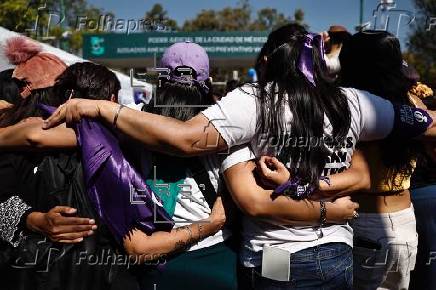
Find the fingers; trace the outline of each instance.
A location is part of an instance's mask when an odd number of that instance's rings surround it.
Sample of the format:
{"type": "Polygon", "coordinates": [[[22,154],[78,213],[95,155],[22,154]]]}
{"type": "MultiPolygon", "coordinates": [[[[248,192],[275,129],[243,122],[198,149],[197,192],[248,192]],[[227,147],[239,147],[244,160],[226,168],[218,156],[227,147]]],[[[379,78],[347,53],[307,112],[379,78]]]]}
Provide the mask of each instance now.
{"type": "Polygon", "coordinates": [[[340,201],[338,200],[343,200],[348,201],[346,200],[351,200],[351,196],[343,196],[345,197],[341,197],[336,200],[340,201]]]}
{"type": "Polygon", "coordinates": [[[94,225],[74,225],[72,226],[53,226],[50,231],[52,235],[56,235],[56,236],[61,234],[74,233],[90,231],[96,230],[98,226],[94,225]]]}
{"type": "Polygon", "coordinates": [[[268,167],[265,160],[267,159],[263,158],[267,156],[262,156],[258,163],[260,169],[260,173],[265,177],[271,176],[270,175],[272,171],[268,167]]]}
{"type": "Polygon", "coordinates": [[[25,123],[42,123],[44,120],[42,118],[38,117],[29,117],[24,119],[20,122],[25,123]]]}
{"type": "Polygon", "coordinates": [[[82,242],[83,240],[83,238],[77,238],[79,239],[71,240],[60,240],[56,242],[70,244],[82,242]]]}
{"type": "Polygon", "coordinates": [[[43,129],[47,129],[55,127],[62,123],[65,119],[67,110],[67,108],[65,104],[58,107],[58,109],[47,119],[46,119],[43,125],[43,129]]]}
{"type": "Polygon", "coordinates": [[[326,43],[330,41],[330,36],[328,32],[326,31],[324,31],[320,33],[324,41],[325,43],[326,41],[326,43]]]}
{"type": "Polygon", "coordinates": [[[66,206],[57,206],[50,210],[50,212],[57,213],[73,214],[77,212],[78,211],[74,208],[73,208],[66,206]]]}
{"type": "Polygon", "coordinates": [[[284,164],[277,159],[276,157],[272,157],[270,161],[273,166],[274,164],[274,167],[280,170],[287,170],[284,164]]]}
{"type": "Polygon", "coordinates": [[[358,204],[360,203],[354,202],[353,205],[355,209],[355,210],[359,209],[360,205],[358,204]]]}
{"type": "Polygon", "coordinates": [[[53,236],[53,239],[57,241],[74,241],[79,240],[92,235],[93,233],[93,231],[83,231],[81,232],[75,232],[60,234],[53,236]]]}
{"type": "Polygon", "coordinates": [[[80,226],[78,225],[85,226],[91,226],[91,227],[95,225],[95,220],[86,218],[70,217],[57,216],[55,217],[49,217],[53,225],[60,226],[80,226]]]}

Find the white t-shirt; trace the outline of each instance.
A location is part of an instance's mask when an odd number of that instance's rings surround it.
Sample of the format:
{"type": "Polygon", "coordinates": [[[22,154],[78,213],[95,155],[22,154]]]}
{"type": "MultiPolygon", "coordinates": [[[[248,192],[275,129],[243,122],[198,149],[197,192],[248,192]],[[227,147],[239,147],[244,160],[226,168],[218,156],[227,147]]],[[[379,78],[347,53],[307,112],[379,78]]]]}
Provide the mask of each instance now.
{"type": "MultiPolygon", "coordinates": [[[[180,193],[177,198],[173,219],[176,222],[175,227],[185,226],[195,222],[207,219],[211,213],[211,209],[208,204],[196,181],[192,177],[192,173],[187,169],[187,176],[183,184],[189,185],[189,194],[180,193]]],[[[202,159],[203,166],[204,166],[208,173],[210,181],[214,188],[216,193],[218,192],[219,184],[219,163],[216,155],[211,155],[200,159],[202,159]]],[[[214,235],[206,238],[190,248],[188,251],[197,250],[203,248],[209,247],[224,241],[231,235],[230,231],[224,228],[225,229],[219,231],[214,235]]]]}
{"type": "MultiPolygon", "coordinates": [[[[176,222],[175,227],[185,226],[208,218],[211,212],[211,210],[198,185],[192,176],[191,172],[187,169],[186,176],[187,176],[184,182],[184,188],[190,193],[186,194],[180,193],[177,198],[173,219],[176,222]]],[[[211,155],[201,158],[201,160],[205,169],[208,173],[210,181],[214,188],[216,194],[220,185],[219,168],[220,164],[217,155],[211,155]]],[[[199,249],[209,247],[224,241],[231,236],[231,231],[224,229],[219,231],[214,235],[206,238],[188,249],[188,251],[198,250],[199,249]]],[[[141,154],[141,164],[146,165],[151,165],[151,157],[149,153],[143,152],[141,154]]],[[[130,108],[140,111],[144,105],[142,104],[137,105],[133,103],[126,105],[130,108]]],[[[144,176],[148,175],[151,169],[143,166],[141,169],[144,176]]]]}
{"type": "MultiPolygon", "coordinates": [[[[289,144],[294,144],[294,140],[273,146],[271,140],[265,135],[256,132],[257,108],[256,88],[250,84],[238,89],[234,90],[215,105],[202,112],[205,117],[211,122],[231,149],[230,153],[221,165],[222,172],[238,163],[250,160],[263,155],[278,155],[289,144]]],[[[243,248],[241,252],[241,259],[245,266],[250,267],[259,266],[261,262],[261,252],[264,245],[275,245],[292,253],[321,244],[336,242],[346,243],[352,247],[353,241],[353,235],[351,227],[347,224],[327,226],[321,229],[312,227],[300,227],[284,225],[269,219],[258,219],[245,216],[243,222],[243,248]]],[[[351,114],[351,125],[344,145],[339,149],[328,148],[331,154],[322,175],[328,175],[343,171],[350,166],[352,155],[358,140],[370,140],[381,139],[387,136],[393,128],[394,116],[393,106],[390,102],[366,92],[354,89],[344,88],[343,90],[347,97],[351,114]]],[[[289,129],[292,116],[289,108],[286,104],[284,114],[286,125],[289,129]]],[[[332,126],[326,117],[324,131],[326,137],[331,136],[332,126]]]]}

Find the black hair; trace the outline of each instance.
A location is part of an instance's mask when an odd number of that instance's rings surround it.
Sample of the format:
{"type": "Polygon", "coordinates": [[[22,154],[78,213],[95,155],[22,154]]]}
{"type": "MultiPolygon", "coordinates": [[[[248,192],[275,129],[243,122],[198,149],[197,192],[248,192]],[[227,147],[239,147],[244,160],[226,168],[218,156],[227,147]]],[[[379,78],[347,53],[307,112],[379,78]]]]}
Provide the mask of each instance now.
{"type": "Polygon", "coordinates": [[[333,44],[340,44],[349,41],[352,36],[352,34],[347,31],[329,31],[328,33],[330,37],[330,42],[333,44]]]}
{"type": "MultiPolygon", "coordinates": [[[[175,118],[182,121],[186,121],[194,117],[208,106],[214,103],[213,96],[212,85],[209,79],[204,82],[208,88],[207,91],[197,84],[194,83],[191,85],[170,80],[163,79],[160,87],[157,88],[155,99],[152,99],[149,105],[144,108],[146,111],[168,117],[175,118]]],[[[185,158],[167,155],[156,152],[153,153],[153,163],[158,170],[156,175],[168,182],[174,182],[186,177],[185,170],[191,166],[192,162],[198,162],[197,157],[185,158]],[[164,174],[162,177],[160,174],[164,174]]],[[[196,79],[196,72],[192,69],[192,78],[196,79]]],[[[174,75],[181,76],[176,67],[174,75]]]]}
{"type": "MultiPolygon", "coordinates": [[[[289,24],[271,32],[256,61],[256,69],[259,78],[258,85],[258,132],[282,140],[289,137],[296,141],[303,137],[307,140],[324,140],[324,115],[328,118],[332,126],[331,138],[335,141],[335,148],[343,144],[349,131],[351,120],[351,115],[346,96],[340,88],[336,86],[327,75],[325,65],[318,49],[311,49],[314,61],[314,78],[316,86],[312,85],[298,69],[298,61],[301,51],[306,39],[307,31],[301,26],[297,24],[289,24]],[[286,105],[293,114],[288,128],[284,117],[286,105]]],[[[317,187],[320,175],[325,166],[328,155],[327,147],[323,146],[308,147],[292,146],[285,147],[279,157],[282,162],[291,162],[291,167],[295,174],[305,182],[317,187]]]]}
{"type": "Polygon", "coordinates": [[[88,62],[83,62],[81,63],[76,63],[68,67],[58,78],[55,86],[59,87],[64,92],[63,94],[68,95],[71,90],[74,90],[73,96],[76,98],[80,97],[82,98],[98,100],[109,100],[113,94],[117,99],[118,93],[121,87],[118,79],[114,73],[104,66],[88,62]]]}
{"type": "Polygon", "coordinates": [[[70,96],[72,90],[74,90],[73,98],[81,97],[86,99],[105,100],[109,100],[113,94],[117,98],[120,87],[120,83],[115,74],[104,66],[88,62],[76,63],[70,66],[58,77],[54,86],[49,88],[33,90],[29,96],[24,99],[20,97],[16,105],[9,109],[3,110],[0,119],[0,127],[4,127],[12,125],[28,117],[42,117],[46,114],[36,105],[41,104],[57,107],[64,103],[70,96]]]}
{"type": "MultiPolygon", "coordinates": [[[[351,87],[367,91],[397,104],[401,104],[412,105],[407,92],[412,88],[415,82],[403,73],[403,59],[399,40],[389,32],[368,30],[356,33],[343,47],[340,56],[341,68],[340,78],[342,86],[351,87]]],[[[414,167],[411,161],[418,156],[418,147],[416,142],[412,140],[398,140],[386,139],[378,142],[380,142],[382,153],[382,160],[385,166],[392,170],[393,182],[395,182],[395,176],[399,174],[406,176],[412,174],[414,167]]]]}
{"type": "Polygon", "coordinates": [[[55,107],[59,106],[65,102],[65,97],[59,94],[59,91],[54,87],[50,87],[41,89],[33,90],[30,95],[25,98],[20,97],[13,107],[3,110],[0,115],[0,128],[7,127],[15,124],[26,118],[31,117],[42,117],[46,116],[45,112],[39,108],[38,104],[43,104],[55,107]]]}
{"type": "Polygon", "coordinates": [[[6,101],[11,104],[16,105],[21,100],[20,91],[18,84],[12,77],[13,71],[15,70],[11,69],[10,69],[0,72],[0,99],[6,101]]]}
{"type": "MultiPolygon", "coordinates": [[[[207,91],[198,84],[194,83],[191,85],[164,79],[161,82],[161,86],[157,88],[155,99],[151,100],[150,105],[147,110],[155,114],[175,118],[182,121],[187,121],[198,114],[208,106],[214,104],[213,97],[212,85],[209,79],[204,82],[208,89],[207,91]]],[[[196,72],[192,69],[192,77],[196,79],[196,72]]],[[[173,72],[178,76],[181,76],[177,69],[173,72]]]]}

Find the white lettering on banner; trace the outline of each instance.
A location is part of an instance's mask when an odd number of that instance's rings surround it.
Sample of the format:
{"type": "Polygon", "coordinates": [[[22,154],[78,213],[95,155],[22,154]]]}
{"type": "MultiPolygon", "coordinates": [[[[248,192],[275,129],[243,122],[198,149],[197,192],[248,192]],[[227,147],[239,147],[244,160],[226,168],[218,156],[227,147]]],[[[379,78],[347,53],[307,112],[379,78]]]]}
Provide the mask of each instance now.
{"type": "Polygon", "coordinates": [[[149,37],[148,39],[148,43],[168,43],[168,37],[149,37]]]}

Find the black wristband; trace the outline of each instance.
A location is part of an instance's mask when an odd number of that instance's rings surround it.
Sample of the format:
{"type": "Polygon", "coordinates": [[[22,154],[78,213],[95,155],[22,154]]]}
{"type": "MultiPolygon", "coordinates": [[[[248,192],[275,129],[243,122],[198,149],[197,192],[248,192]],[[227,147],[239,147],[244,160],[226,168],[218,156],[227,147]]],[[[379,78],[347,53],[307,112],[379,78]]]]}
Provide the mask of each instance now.
{"type": "Polygon", "coordinates": [[[320,201],[320,227],[322,227],[326,224],[327,220],[326,215],[327,217],[327,212],[326,208],[325,203],[324,201],[320,201]]]}

